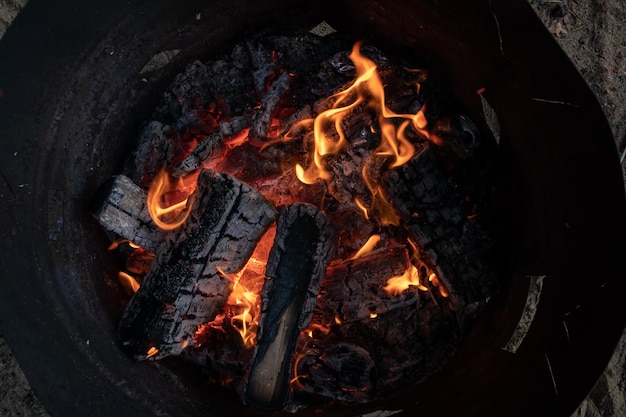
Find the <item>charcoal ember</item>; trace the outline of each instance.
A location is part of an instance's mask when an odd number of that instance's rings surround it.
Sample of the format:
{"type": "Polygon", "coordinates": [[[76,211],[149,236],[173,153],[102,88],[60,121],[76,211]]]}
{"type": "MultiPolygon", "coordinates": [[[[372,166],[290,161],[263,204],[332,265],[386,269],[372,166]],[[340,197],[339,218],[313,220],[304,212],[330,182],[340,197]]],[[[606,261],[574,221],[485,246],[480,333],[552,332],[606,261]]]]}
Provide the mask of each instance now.
{"type": "Polygon", "coordinates": [[[218,170],[229,173],[245,182],[254,183],[260,180],[278,176],[281,172],[283,167],[276,163],[277,161],[269,155],[269,157],[260,157],[259,149],[248,142],[245,142],[240,145],[227,150],[217,162],[209,164],[213,167],[218,170]]]}
{"type": "Polygon", "coordinates": [[[146,123],[141,130],[136,148],[125,169],[125,175],[129,177],[132,181],[145,189],[147,189],[151,181],[163,167],[167,166],[168,162],[173,156],[175,152],[174,145],[172,140],[177,134],[171,127],[157,120],[153,120],[146,123]]]}
{"type": "Polygon", "coordinates": [[[193,205],[188,218],[182,227],[167,234],[157,249],[153,264],[142,285],[126,307],[118,329],[124,347],[137,360],[156,359],[179,354],[194,343],[194,335],[199,325],[210,322],[224,306],[231,290],[232,282],[224,275],[235,273],[245,265],[259,240],[275,218],[275,209],[261,195],[246,184],[230,176],[204,169],[199,176],[197,189],[191,198],[193,205]]]}
{"type": "Polygon", "coordinates": [[[92,200],[90,210],[92,215],[103,228],[142,247],[150,252],[154,253],[157,247],[164,237],[164,232],[155,225],[150,216],[146,203],[146,192],[129,178],[123,175],[116,175],[100,186],[96,194],[92,200]]]}
{"type": "Polygon", "coordinates": [[[184,114],[194,109],[200,108],[204,105],[213,101],[213,97],[208,80],[210,79],[209,71],[206,65],[198,60],[196,60],[187,65],[183,73],[178,74],[175,79],[170,88],[177,99],[181,106],[181,114],[184,114]]]}
{"type": "Polygon", "coordinates": [[[254,114],[249,134],[249,138],[252,143],[259,146],[266,142],[275,113],[279,104],[284,97],[290,90],[293,76],[289,72],[284,72],[272,81],[269,87],[263,96],[260,107],[254,114]]]}
{"type": "Polygon", "coordinates": [[[201,168],[204,162],[208,160],[213,154],[224,147],[222,135],[218,133],[215,133],[202,138],[188,156],[174,166],[171,171],[171,176],[175,178],[179,178],[194,171],[201,168]]]}
{"type": "Polygon", "coordinates": [[[487,241],[481,235],[474,232],[459,202],[463,197],[455,193],[441,168],[432,145],[426,143],[407,164],[387,172],[384,176],[384,184],[416,244],[419,246],[423,261],[434,271],[449,293],[446,301],[454,309],[462,309],[470,303],[483,302],[497,291],[497,284],[488,253],[491,240],[487,241]]]}
{"type": "Polygon", "coordinates": [[[367,241],[373,234],[377,233],[379,227],[375,222],[365,217],[361,209],[352,205],[331,209],[327,209],[327,213],[332,219],[334,223],[340,226],[338,247],[337,254],[337,259],[347,259],[353,256],[367,241]]]}
{"type": "Polygon", "coordinates": [[[207,63],[210,75],[208,83],[212,91],[223,109],[226,116],[251,114],[253,107],[258,103],[258,97],[255,88],[254,77],[251,69],[253,65],[251,61],[246,43],[242,42],[234,46],[230,54],[219,57],[207,63]]]}
{"type": "MultiPolygon", "coordinates": [[[[302,358],[297,363],[297,379],[292,385],[296,398],[298,393],[318,394],[318,401],[325,397],[330,401],[342,401],[354,403],[379,399],[402,391],[413,384],[421,382],[429,376],[441,369],[457,351],[461,333],[455,313],[434,301],[431,292],[424,292],[420,299],[419,307],[415,304],[391,310],[375,317],[353,322],[335,323],[325,332],[302,332],[295,357],[302,358]],[[332,384],[322,389],[323,382],[318,379],[328,373],[325,363],[325,354],[343,343],[358,346],[360,351],[365,352],[372,363],[371,383],[363,386],[361,392],[348,395],[339,387],[332,388],[332,384]]],[[[317,323],[317,317],[313,317],[313,323],[317,323]]]]}
{"type": "Polygon", "coordinates": [[[296,362],[296,376],[292,385],[295,395],[305,393],[330,398],[341,402],[352,403],[365,403],[371,401],[375,390],[375,364],[366,350],[356,345],[347,343],[339,343],[323,351],[314,347],[310,348],[299,357],[296,362]]]}
{"type": "Polygon", "coordinates": [[[245,46],[249,57],[252,70],[253,81],[254,89],[258,97],[262,97],[267,89],[268,83],[282,69],[279,62],[275,58],[273,52],[264,45],[255,39],[249,39],[245,41],[245,46]]]}
{"type": "Polygon", "coordinates": [[[326,215],[308,203],[297,203],[292,205],[282,207],[279,213],[275,240],[269,255],[266,270],[267,279],[262,292],[262,306],[257,343],[252,366],[248,375],[243,394],[243,398],[246,403],[257,408],[267,410],[278,410],[284,407],[290,397],[289,382],[291,378],[291,360],[298,338],[299,332],[309,324],[315,307],[316,299],[327,266],[334,255],[336,248],[336,233],[335,228],[326,215]]]}
{"type": "Polygon", "coordinates": [[[195,336],[195,344],[193,349],[188,349],[181,353],[181,358],[199,366],[207,378],[207,382],[222,386],[228,389],[239,392],[243,381],[251,365],[254,350],[241,343],[241,336],[238,329],[234,326],[225,313],[221,320],[215,320],[219,326],[202,326],[195,336]]]}
{"type": "Polygon", "coordinates": [[[281,136],[286,136],[285,141],[295,136],[300,135],[312,129],[313,121],[315,116],[311,107],[309,104],[306,104],[287,117],[280,121],[279,134],[281,136]]]}
{"type": "Polygon", "coordinates": [[[222,135],[223,138],[230,138],[236,135],[239,135],[242,131],[250,126],[252,118],[249,114],[244,114],[232,117],[219,123],[217,127],[217,132],[222,135]]]}
{"type": "Polygon", "coordinates": [[[298,107],[304,103],[314,102],[320,97],[325,97],[341,85],[349,81],[348,77],[344,75],[336,79],[323,79],[319,77],[319,67],[330,59],[337,50],[349,50],[350,44],[347,40],[336,34],[322,38],[312,33],[293,34],[271,33],[264,33],[263,36],[258,37],[257,42],[264,45],[264,49],[274,51],[275,60],[280,63],[281,67],[298,75],[298,81],[293,87],[293,96],[297,101],[298,107]]]}

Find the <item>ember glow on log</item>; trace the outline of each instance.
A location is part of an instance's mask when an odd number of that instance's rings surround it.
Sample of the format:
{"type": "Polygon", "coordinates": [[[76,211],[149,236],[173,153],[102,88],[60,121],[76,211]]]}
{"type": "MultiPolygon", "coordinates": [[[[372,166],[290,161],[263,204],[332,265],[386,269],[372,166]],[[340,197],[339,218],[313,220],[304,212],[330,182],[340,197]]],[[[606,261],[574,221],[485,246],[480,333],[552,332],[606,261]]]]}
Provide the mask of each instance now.
{"type": "Polygon", "coordinates": [[[213,383],[234,390],[248,406],[270,412],[335,402],[362,403],[377,400],[423,380],[446,364],[473,318],[498,288],[489,256],[493,241],[488,215],[494,194],[488,152],[481,152],[479,131],[437,84],[430,83],[428,72],[363,43],[309,35],[269,33],[260,33],[236,45],[230,53],[205,62],[193,61],[173,82],[152,117],[142,127],[137,148],[125,172],[104,185],[91,212],[105,229],[130,242],[114,246],[126,260],[120,279],[131,296],[118,326],[124,349],[136,360],[158,360],[170,356],[197,363],[213,383]]]}

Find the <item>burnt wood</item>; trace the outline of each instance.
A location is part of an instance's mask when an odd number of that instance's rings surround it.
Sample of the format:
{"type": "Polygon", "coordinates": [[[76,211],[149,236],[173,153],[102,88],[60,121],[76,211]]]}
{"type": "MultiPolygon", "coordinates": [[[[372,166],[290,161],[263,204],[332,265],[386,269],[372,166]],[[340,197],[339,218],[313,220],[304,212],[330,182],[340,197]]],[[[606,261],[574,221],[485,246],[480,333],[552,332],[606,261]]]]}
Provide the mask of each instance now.
{"type": "Polygon", "coordinates": [[[304,203],[298,203],[282,207],[279,215],[275,241],[269,256],[266,272],[267,280],[262,293],[262,310],[259,327],[258,341],[252,366],[247,379],[243,396],[246,403],[257,408],[267,410],[279,410],[285,405],[290,395],[289,388],[291,358],[301,329],[307,326],[312,316],[318,291],[327,266],[336,251],[336,233],[334,227],[324,213],[319,211],[312,205],[304,203]]]}
{"type": "Polygon", "coordinates": [[[470,304],[484,301],[497,290],[496,279],[487,252],[490,236],[480,235],[472,226],[459,203],[460,196],[456,195],[440,166],[435,153],[434,145],[427,143],[420,148],[409,162],[384,174],[384,184],[415,242],[419,246],[420,257],[436,274],[438,279],[442,282],[449,295],[445,300],[454,309],[461,309],[470,304]]]}
{"type": "Polygon", "coordinates": [[[398,245],[393,247],[380,249],[358,258],[331,264],[324,279],[317,306],[324,316],[325,321],[331,323],[337,319],[343,323],[364,320],[393,309],[418,304],[419,300],[417,287],[411,287],[398,296],[393,296],[383,289],[390,278],[402,275],[411,265],[406,248],[398,245]]]}
{"type": "Polygon", "coordinates": [[[270,128],[274,114],[280,102],[289,91],[291,86],[293,76],[287,72],[283,72],[272,82],[263,97],[260,107],[253,117],[251,127],[249,133],[249,138],[252,144],[261,144],[266,141],[270,128]]]}
{"type": "Polygon", "coordinates": [[[155,252],[158,244],[164,238],[164,233],[153,222],[148,211],[146,203],[146,192],[129,178],[123,175],[117,175],[112,177],[100,187],[92,202],[90,211],[93,216],[105,229],[133,242],[151,252],[155,252]]]}
{"type": "Polygon", "coordinates": [[[252,188],[228,175],[204,169],[198,179],[198,187],[192,196],[193,204],[189,217],[183,226],[168,234],[158,248],[150,271],[145,278],[143,284],[130,301],[119,324],[119,333],[124,346],[133,357],[140,360],[149,358],[156,359],[181,353],[184,348],[193,344],[193,335],[198,325],[211,321],[225,304],[230,292],[231,282],[225,275],[236,272],[244,266],[264,232],[275,219],[274,207],[252,188]]]}

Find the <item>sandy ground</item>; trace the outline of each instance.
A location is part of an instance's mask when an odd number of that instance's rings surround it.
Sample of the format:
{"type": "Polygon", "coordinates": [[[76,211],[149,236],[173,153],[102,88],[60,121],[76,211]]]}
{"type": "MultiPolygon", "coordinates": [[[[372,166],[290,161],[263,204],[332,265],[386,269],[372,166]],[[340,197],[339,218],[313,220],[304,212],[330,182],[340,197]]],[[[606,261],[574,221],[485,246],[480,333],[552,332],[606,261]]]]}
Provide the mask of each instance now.
{"type": "MultiPolygon", "coordinates": [[[[616,143],[616,150],[621,158],[626,185],[626,8],[623,0],[576,0],[548,1],[528,0],[546,26],[552,33],[586,80],[598,99],[612,128],[616,143]]],[[[626,330],[609,364],[586,399],[571,417],[626,417],[626,330]]],[[[10,349],[0,334],[0,417],[48,417],[14,358],[10,349]]],[[[0,0],[0,33],[1,37],[27,0],[0,0]]]]}

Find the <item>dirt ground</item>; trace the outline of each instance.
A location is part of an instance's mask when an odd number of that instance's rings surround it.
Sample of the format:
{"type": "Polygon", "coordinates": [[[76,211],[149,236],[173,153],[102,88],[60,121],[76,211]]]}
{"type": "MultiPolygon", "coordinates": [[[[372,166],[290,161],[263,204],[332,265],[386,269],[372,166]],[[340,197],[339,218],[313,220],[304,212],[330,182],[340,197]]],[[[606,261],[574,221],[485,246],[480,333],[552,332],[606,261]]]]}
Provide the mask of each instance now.
{"type": "MultiPolygon", "coordinates": [[[[616,151],[621,160],[626,185],[626,6],[623,0],[571,0],[553,1],[527,0],[579,70],[597,97],[612,128],[616,143],[616,151]]],[[[572,417],[626,417],[626,330],[611,360],[591,392],[572,417]]],[[[47,413],[41,405],[0,333],[0,417],[48,417],[47,413]]],[[[0,33],[1,37],[27,0],[0,0],[0,33]]]]}

